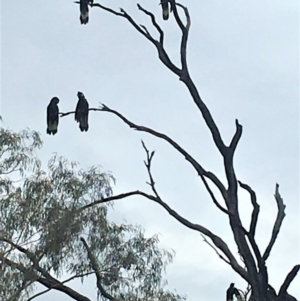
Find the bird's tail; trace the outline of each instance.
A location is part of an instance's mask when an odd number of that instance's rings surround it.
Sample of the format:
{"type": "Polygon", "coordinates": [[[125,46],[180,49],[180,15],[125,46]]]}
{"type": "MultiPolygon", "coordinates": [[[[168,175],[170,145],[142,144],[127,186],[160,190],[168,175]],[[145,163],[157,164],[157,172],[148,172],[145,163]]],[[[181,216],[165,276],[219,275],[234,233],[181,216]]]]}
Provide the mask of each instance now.
{"type": "Polygon", "coordinates": [[[83,11],[80,15],[80,20],[81,24],[87,24],[89,20],[89,13],[88,11],[86,12],[83,13],[83,11]]]}
{"type": "Polygon", "coordinates": [[[168,3],[164,3],[160,5],[162,5],[163,18],[164,20],[168,20],[169,16],[169,7],[168,3]]]}
{"type": "Polygon", "coordinates": [[[52,122],[54,123],[49,123],[47,129],[47,134],[51,135],[51,134],[55,135],[57,132],[58,127],[58,123],[56,122],[52,122]]]}
{"type": "Polygon", "coordinates": [[[88,131],[89,126],[88,123],[88,117],[82,117],[81,119],[80,117],[79,126],[80,130],[83,131],[88,131]]]}

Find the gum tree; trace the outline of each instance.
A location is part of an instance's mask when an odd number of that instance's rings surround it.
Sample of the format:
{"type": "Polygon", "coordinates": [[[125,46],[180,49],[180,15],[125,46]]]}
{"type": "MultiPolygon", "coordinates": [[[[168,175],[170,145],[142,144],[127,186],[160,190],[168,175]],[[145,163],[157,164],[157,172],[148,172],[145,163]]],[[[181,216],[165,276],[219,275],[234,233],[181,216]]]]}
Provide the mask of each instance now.
{"type": "Polygon", "coordinates": [[[94,167],[88,170],[79,169],[75,162],[69,162],[62,157],[54,156],[49,162],[47,172],[42,170],[41,163],[36,156],[36,150],[43,145],[38,132],[23,131],[16,133],[0,127],[0,292],[1,300],[12,301],[32,300],[54,289],[78,301],[91,301],[91,299],[69,286],[69,282],[79,278],[83,283],[89,275],[96,287],[95,294],[102,300],[122,300],[179,301],[185,298],[166,289],[162,274],[167,264],[172,261],[173,253],[158,248],[158,236],[145,237],[141,227],[110,222],[107,218],[107,211],[112,204],[93,205],[96,201],[112,199],[112,183],[115,179],[108,173],[103,172],[98,168],[94,167]],[[36,284],[40,284],[43,288],[41,292],[35,293],[36,284]]]}

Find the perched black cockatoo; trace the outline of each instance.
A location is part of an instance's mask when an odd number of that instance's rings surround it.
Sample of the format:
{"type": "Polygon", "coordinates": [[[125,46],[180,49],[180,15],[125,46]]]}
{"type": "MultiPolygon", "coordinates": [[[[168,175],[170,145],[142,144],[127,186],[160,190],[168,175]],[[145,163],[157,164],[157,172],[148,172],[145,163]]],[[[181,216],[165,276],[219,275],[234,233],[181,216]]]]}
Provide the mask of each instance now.
{"type": "Polygon", "coordinates": [[[89,126],[88,123],[89,105],[83,93],[79,91],[77,95],[79,99],[76,107],[75,114],[75,120],[79,123],[79,127],[81,131],[88,131],[89,126]]]}
{"type": "Polygon", "coordinates": [[[58,106],[59,100],[57,97],[53,97],[50,102],[47,108],[47,134],[51,135],[51,134],[55,135],[57,132],[58,125],[59,121],[59,110],[58,106]]]}
{"type": "Polygon", "coordinates": [[[161,0],[161,4],[162,8],[163,18],[164,20],[168,20],[169,16],[169,0],[161,0]]]}
{"type": "MultiPolygon", "coordinates": [[[[89,4],[93,4],[93,0],[81,0],[79,1],[80,7],[80,20],[81,24],[87,24],[89,20],[89,10],[88,6],[89,4]]],[[[78,3],[77,1],[76,3],[78,3]]]]}
{"type": "Polygon", "coordinates": [[[233,301],[233,297],[234,295],[237,299],[237,301],[242,301],[242,297],[240,293],[236,287],[235,289],[234,283],[231,283],[227,291],[226,292],[226,301],[233,301]]]}
{"type": "Polygon", "coordinates": [[[233,298],[235,291],[234,283],[231,283],[229,287],[226,292],[226,301],[233,301],[233,298]]]}

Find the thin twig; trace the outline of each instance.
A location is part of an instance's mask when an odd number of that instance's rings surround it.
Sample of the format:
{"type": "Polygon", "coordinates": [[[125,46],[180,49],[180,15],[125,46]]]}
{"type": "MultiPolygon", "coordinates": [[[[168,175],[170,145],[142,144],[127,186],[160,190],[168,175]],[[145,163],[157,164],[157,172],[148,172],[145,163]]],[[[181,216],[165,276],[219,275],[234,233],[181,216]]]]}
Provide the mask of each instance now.
{"type": "Polygon", "coordinates": [[[171,3],[171,7],[174,13],[175,19],[182,32],[181,44],[180,48],[180,52],[182,71],[183,72],[181,78],[185,77],[189,77],[188,73],[189,75],[187,64],[187,45],[189,30],[191,24],[191,20],[188,9],[184,6],[172,0],[171,3]],[[181,7],[184,11],[187,21],[187,23],[185,27],[183,23],[180,18],[177,10],[177,6],[181,7]]]}
{"type": "MultiPolygon", "coordinates": [[[[113,14],[124,18],[128,20],[131,25],[140,33],[152,43],[156,48],[160,59],[166,67],[179,76],[181,75],[181,71],[178,67],[173,64],[164,48],[163,47],[163,43],[160,43],[163,41],[163,37],[160,32],[160,42],[156,40],[151,36],[146,34],[137,23],[133,20],[131,16],[126,13],[125,10],[121,9],[121,13],[119,13],[111,9],[97,3],[93,3],[93,7],[98,7],[113,14]]],[[[139,5],[139,9],[145,13],[148,12],[148,11],[143,8],[139,5]]],[[[152,21],[153,24],[156,28],[158,31],[158,26],[157,28],[154,22],[152,21]]],[[[151,12],[146,13],[151,16],[151,12]]]]}
{"type": "MultiPolygon", "coordinates": [[[[59,112],[60,117],[64,117],[69,115],[71,114],[75,114],[75,111],[69,111],[71,112],[62,113],[64,112],[59,112]]],[[[102,111],[102,109],[98,108],[89,108],[88,111],[102,111]]]]}
{"type": "Polygon", "coordinates": [[[228,264],[230,265],[230,263],[226,258],[225,259],[221,253],[220,255],[220,252],[209,242],[203,234],[200,234],[202,237],[204,241],[205,242],[213,249],[220,258],[228,264]]]}
{"type": "Polygon", "coordinates": [[[156,21],[154,14],[150,12],[145,9],[139,4],[137,4],[138,9],[145,13],[146,15],[150,16],[152,23],[159,33],[160,35],[160,39],[159,41],[162,47],[163,47],[164,37],[164,33],[163,31],[156,21]]]}
{"type": "Polygon", "coordinates": [[[148,184],[151,186],[153,192],[157,198],[161,198],[160,197],[155,187],[155,182],[152,175],[151,170],[151,165],[153,157],[155,152],[153,150],[150,155],[149,152],[145,144],[142,139],[142,145],[146,153],[147,157],[147,161],[144,161],[144,163],[147,169],[148,174],[150,181],[148,184]]]}

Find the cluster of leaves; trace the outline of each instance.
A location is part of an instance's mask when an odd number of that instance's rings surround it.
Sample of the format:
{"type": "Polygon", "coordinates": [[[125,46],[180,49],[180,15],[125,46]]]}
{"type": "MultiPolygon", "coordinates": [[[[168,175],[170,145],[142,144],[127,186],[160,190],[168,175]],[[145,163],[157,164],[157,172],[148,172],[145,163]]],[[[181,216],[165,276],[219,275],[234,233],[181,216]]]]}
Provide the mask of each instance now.
{"type": "Polygon", "coordinates": [[[12,183],[10,179],[11,179],[12,175],[17,172],[22,176],[24,176],[26,170],[30,171],[30,170],[34,171],[40,168],[40,161],[34,155],[35,150],[42,146],[42,142],[38,133],[34,131],[31,132],[27,130],[24,130],[19,133],[16,133],[6,129],[0,127],[0,156],[1,160],[0,165],[0,173],[1,177],[0,182],[0,193],[9,191],[9,188],[12,183]],[[6,178],[8,174],[10,178],[6,178]]]}
{"type": "Polygon", "coordinates": [[[24,131],[18,134],[2,129],[0,133],[0,182],[0,291],[5,300],[24,300],[32,295],[35,283],[40,281],[48,273],[58,279],[67,274],[84,281],[88,275],[94,274],[95,270],[88,255],[90,251],[97,260],[97,273],[101,275],[101,285],[110,295],[127,300],[185,300],[181,296],[167,291],[162,276],[165,266],[172,261],[173,253],[158,249],[158,236],[146,238],[140,227],[109,222],[107,218],[107,210],[113,203],[90,205],[95,201],[111,196],[114,179],[111,174],[102,172],[94,167],[86,171],[80,170],[77,163],[69,162],[62,157],[54,156],[49,162],[47,173],[41,169],[41,165],[35,154],[35,150],[43,145],[37,132],[24,131]],[[12,176],[17,178],[17,171],[20,178],[13,181],[12,176]],[[83,242],[88,245],[88,249],[83,242]]]}

